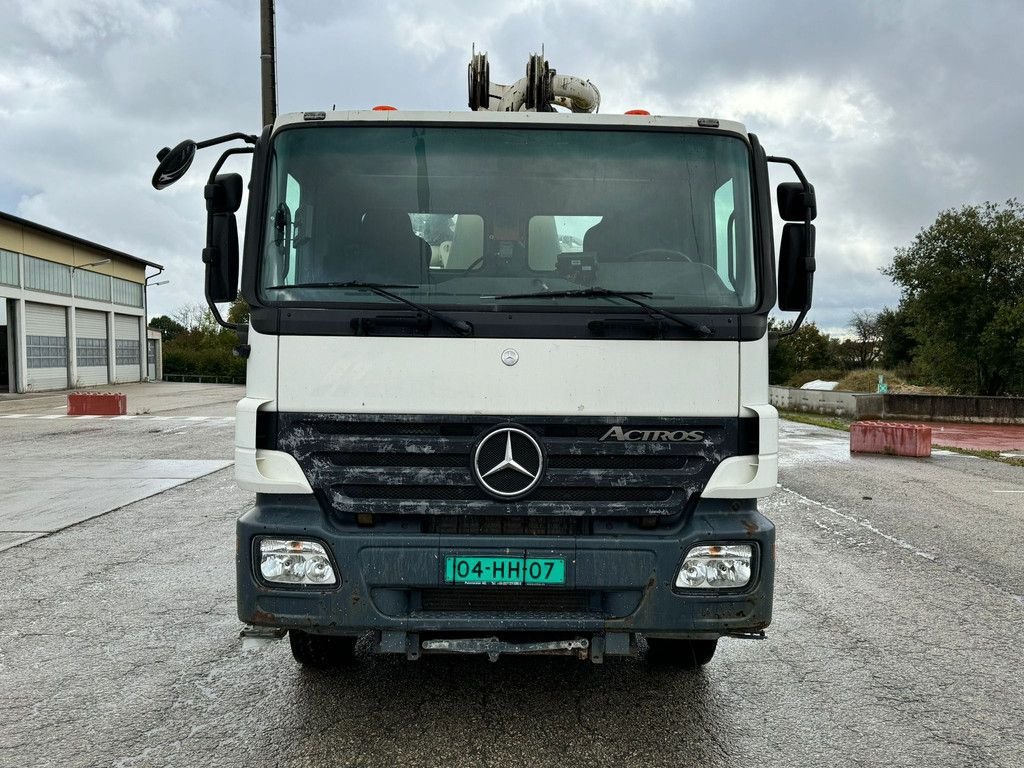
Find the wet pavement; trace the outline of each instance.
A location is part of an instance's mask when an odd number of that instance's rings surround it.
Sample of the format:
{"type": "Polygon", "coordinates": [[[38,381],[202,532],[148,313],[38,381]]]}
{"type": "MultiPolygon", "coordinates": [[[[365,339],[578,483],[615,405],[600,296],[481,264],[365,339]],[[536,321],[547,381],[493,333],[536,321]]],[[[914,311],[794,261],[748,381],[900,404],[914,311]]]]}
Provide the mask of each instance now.
{"type": "MultiPolygon", "coordinates": [[[[75,391],[110,391],[126,394],[128,416],[121,419],[143,416],[196,416],[199,408],[206,416],[233,417],[235,404],[244,394],[244,387],[228,385],[158,382],[146,382],[93,387],[75,391]]],[[[0,394],[0,428],[6,419],[43,418],[53,420],[64,418],[92,419],[96,417],[66,417],[66,410],[68,391],[48,393],[0,394]]]]}
{"type": "MultiPolygon", "coordinates": [[[[505,659],[429,658],[414,662],[359,653],[355,667],[335,673],[312,673],[293,664],[285,641],[243,651],[234,610],[234,520],[253,500],[236,488],[228,468],[0,553],[0,569],[9,575],[0,594],[0,765],[557,766],[1019,766],[1024,764],[1024,674],[1020,662],[1024,567],[1013,544],[1024,521],[1024,468],[940,451],[928,459],[850,455],[845,433],[783,422],[781,489],[762,506],[779,527],[775,619],[765,642],[723,640],[716,658],[700,673],[664,670],[639,659],[611,659],[601,667],[566,659],[505,659]]],[[[223,415],[215,402],[167,410],[181,430],[151,434],[156,424],[141,420],[92,424],[68,420],[0,422],[0,438],[81,454],[104,450],[119,458],[223,459],[230,457],[231,427],[225,420],[183,421],[190,415],[223,415]]]]}
{"type": "Polygon", "coordinates": [[[244,390],[240,387],[170,384],[159,382],[117,387],[128,396],[128,415],[108,417],[66,415],[66,393],[0,399],[0,436],[6,457],[0,464],[0,551],[46,535],[231,465],[231,441],[196,450],[192,442],[206,432],[222,435],[234,428],[234,405],[244,390]]]}

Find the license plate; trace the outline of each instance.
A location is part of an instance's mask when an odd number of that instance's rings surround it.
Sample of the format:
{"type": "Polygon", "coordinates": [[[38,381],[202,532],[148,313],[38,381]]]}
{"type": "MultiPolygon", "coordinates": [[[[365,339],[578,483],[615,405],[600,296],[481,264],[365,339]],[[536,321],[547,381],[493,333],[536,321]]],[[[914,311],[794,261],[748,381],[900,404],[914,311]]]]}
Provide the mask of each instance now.
{"type": "Polygon", "coordinates": [[[457,584],[506,585],[564,585],[566,577],[565,559],[559,558],[495,557],[450,556],[445,560],[445,582],[457,584]]]}

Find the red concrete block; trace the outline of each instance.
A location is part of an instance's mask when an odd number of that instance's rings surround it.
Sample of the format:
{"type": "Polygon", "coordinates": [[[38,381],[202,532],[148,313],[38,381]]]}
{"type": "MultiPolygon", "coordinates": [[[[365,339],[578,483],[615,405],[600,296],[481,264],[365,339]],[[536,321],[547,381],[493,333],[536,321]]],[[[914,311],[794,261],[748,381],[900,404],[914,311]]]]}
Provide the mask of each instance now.
{"type": "Polygon", "coordinates": [[[127,415],[127,399],[124,393],[75,392],[68,395],[68,407],[67,412],[69,416],[82,415],[127,415]]]}
{"type": "Polygon", "coordinates": [[[850,449],[852,453],[872,453],[914,457],[927,457],[931,455],[931,428],[927,425],[894,423],[870,421],[852,423],[850,431],[850,449]]]}

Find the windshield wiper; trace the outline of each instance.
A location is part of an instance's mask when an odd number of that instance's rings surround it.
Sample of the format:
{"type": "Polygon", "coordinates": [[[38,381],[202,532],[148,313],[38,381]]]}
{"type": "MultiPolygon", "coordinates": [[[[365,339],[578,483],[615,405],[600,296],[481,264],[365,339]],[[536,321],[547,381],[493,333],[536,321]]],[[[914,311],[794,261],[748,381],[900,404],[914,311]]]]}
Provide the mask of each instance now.
{"type": "Polygon", "coordinates": [[[646,291],[618,291],[594,286],[589,288],[562,290],[550,290],[526,293],[499,295],[492,297],[496,299],[557,298],[594,297],[619,298],[641,307],[650,314],[663,317],[703,336],[710,336],[713,332],[709,327],[701,323],[695,322],[647,303],[636,298],[637,296],[652,297],[652,292],[646,291]]]}
{"type": "Polygon", "coordinates": [[[412,300],[390,291],[389,288],[416,288],[416,285],[400,284],[375,283],[359,281],[344,281],[342,282],[316,282],[271,286],[267,290],[276,290],[300,288],[350,288],[368,291],[406,305],[415,309],[447,326],[461,336],[472,336],[474,331],[472,324],[466,321],[455,319],[412,300]]]}

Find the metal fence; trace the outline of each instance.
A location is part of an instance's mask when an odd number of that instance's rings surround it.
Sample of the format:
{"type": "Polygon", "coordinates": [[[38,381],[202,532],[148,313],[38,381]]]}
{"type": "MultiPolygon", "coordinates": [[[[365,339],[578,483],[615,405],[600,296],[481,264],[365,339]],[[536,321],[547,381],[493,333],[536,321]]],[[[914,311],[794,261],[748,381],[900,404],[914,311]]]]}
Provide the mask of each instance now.
{"type": "Polygon", "coordinates": [[[196,375],[184,374],[164,374],[162,381],[172,382],[191,383],[237,384],[245,384],[245,378],[222,376],[196,375]]]}

